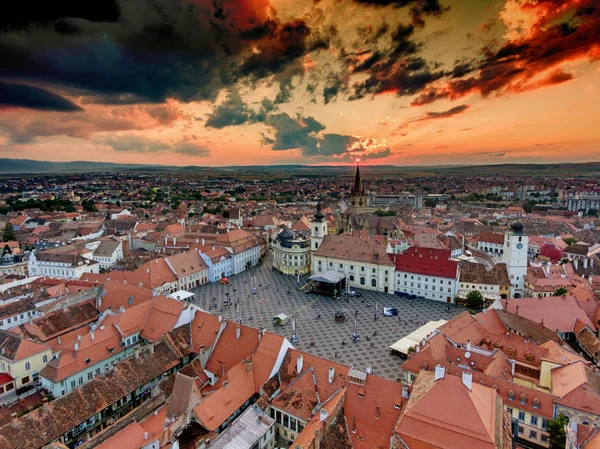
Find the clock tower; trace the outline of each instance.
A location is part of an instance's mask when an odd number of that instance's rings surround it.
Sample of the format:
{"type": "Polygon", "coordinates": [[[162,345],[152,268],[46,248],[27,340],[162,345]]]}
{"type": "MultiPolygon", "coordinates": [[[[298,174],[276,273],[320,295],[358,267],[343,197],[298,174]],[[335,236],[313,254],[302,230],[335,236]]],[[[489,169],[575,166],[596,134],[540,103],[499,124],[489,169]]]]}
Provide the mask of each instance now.
{"type": "Polygon", "coordinates": [[[528,237],[523,230],[523,224],[517,221],[511,225],[510,229],[505,232],[504,242],[503,263],[506,263],[509,278],[511,283],[511,287],[510,291],[513,298],[520,298],[524,297],[524,279],[527,274],[528,260],[528,237]]]}
{"type": "Polygon", "coordinates": [[[322,212],[322,208],[320,203],[317,204],[317,210],[311,223],[311,250],[316,251],[320,247],[322,242],[324,238],[328,232],[327,220],[322,212]]]}

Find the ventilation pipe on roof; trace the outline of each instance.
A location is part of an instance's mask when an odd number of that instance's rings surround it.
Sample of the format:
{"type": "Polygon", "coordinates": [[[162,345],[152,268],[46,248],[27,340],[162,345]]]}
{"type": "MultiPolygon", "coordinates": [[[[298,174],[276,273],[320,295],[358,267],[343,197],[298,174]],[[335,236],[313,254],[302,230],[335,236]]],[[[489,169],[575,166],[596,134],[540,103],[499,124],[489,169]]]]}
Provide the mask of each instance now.
{"type": "Polygon", "coordinates": [[[241,331],[240,327],[238,324],[236,327],[236,340],[239,340],[240,339],[241,331]]]}
{"type": "Polygon", "coordinates": [[[471,351],[471,340],[467,340],[466,347],[466,351],[471,351]]]}
{"type": "Polygon", "coordinates": [[[203,247],[205,244],[205,240],[206,239],[202,238],[202,243],[203,247]]]}
{"type": "Polygon", "coordinates": [[[173,239],[173,246],[176,246],[176,236],[174,236],[173,239]]]}
{"type": "Polygon", "coordinates": [[[356,418],[357,417],[353,416],[352,425],[352,433],[355,434],[356,434],[357,431],[356,426],[356,418]]]}
{"type": "Polygon", "coordinates": [[[376,406],[376,419],[379,419],[380,415],[380,407],[378,403],[376,406]]]}
{"type": "Polygon", "coordinates": [[[94,332],[90,332],[90,337],[93,342],[94,340],[94,332]]]}
{"type": "Polygon", "coordinates": [[[462,375],[462,382],[464,386],[471,391],[472,389],[472,373],[465,371],[464,371],[462,375]]]}
{"type": "Polygon", "coordinates": [[[331,384],[333,381],[335,373],[335,369],[333,366],[329,368],[328,378],[328,382],[331,384]]]}
{"type": "Polygon", "coordinates": [[[517,304],[516,309],[516,313],[514,314],[518,315],[519,313],[519,307],[517,304]]]}
{"type": "Polygon", "coordinates": [[[76,354],[79,348],[79,344],[80,343],[76,342],[74,344],[74,351],[76,354]]]}
{"type": "Polygon", "coordinates": [[[144,435],[144,440],[148,440],[149,438],[149,432],[145,432],[144,435]]]}
{"type": "Polygon", "coordinates": [[[303,366],[303,355],[298,355],[297,358],[297,373],[300,374],[302,370],[303,366]]]}

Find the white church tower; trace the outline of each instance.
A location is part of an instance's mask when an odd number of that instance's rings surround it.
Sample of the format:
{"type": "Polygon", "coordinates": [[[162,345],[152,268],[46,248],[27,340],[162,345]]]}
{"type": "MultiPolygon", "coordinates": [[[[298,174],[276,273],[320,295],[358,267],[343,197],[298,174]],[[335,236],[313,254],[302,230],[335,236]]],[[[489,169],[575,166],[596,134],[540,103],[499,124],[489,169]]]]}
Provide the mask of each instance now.
{"type": "Polygon", "coordinates": [[[317,210],[311,223],[311,250],[316,251],[320,247],[324,237],[326,236],[328,232],[327,221],[324,216],[321,209],[321,205],[320,202],[317,206],[317,210]]]}
{"type": "Polygon", "coordinates": [[[523,231],[523,224],[517,221],[512,224],[510,230],[505,231],[504,243],[503,262],[506,264],[509,278],[511,283],[511,289],[510,293],[512,298],[520,298],[524,297],[524,279],[527,274],[528,260],[528,237],[523,231]]]}

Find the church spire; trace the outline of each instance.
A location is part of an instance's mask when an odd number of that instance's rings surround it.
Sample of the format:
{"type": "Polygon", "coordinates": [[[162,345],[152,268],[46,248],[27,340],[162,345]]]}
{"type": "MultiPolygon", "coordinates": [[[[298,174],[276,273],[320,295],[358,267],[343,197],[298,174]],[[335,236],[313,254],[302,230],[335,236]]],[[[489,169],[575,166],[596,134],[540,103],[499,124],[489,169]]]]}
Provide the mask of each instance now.
{"type": "Polygon", "coordinates": [[[359,162],[357,159],[357,167],[355,179],[353,188],[352,189],[351,194],[354,196],[358,196],[364,194],[364,189],[361,178],[359,168],[359,162]]]}

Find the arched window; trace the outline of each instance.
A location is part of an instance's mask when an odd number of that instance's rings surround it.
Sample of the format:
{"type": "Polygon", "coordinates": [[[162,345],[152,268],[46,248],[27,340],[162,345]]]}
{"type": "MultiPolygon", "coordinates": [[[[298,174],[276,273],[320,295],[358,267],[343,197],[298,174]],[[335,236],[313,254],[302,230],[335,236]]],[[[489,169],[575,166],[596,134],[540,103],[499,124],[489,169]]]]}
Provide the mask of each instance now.
{"type": "Polygon", "coordinates": [[[350,275],[349,278],[350,281],[354,281],[354,275],[350,275]]]}
{"type": "Polygon", "coordinates": [[[372,279],[371,283],[372,287],[376,287],[376,279],[372,279]]]}
{"type": "Polygon", "coordinates": [[[363,277],[360,278],[360,283],[361,285],[365,285],[365,278],[363,277]]]}

